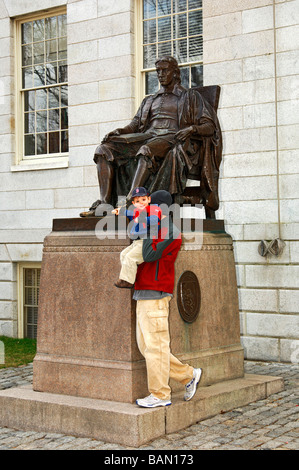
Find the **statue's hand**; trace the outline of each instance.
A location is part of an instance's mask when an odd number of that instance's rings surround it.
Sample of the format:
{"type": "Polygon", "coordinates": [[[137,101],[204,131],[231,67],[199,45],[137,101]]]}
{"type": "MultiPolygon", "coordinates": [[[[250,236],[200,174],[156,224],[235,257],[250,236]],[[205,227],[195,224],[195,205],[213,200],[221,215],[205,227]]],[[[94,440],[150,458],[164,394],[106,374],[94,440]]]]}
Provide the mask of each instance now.
{"type": "Polygon", "coordinates": [[[194,130],[192,126],[191,126],[189,127],[188,127],[179,131],[175,134],[175,139],[179,141],[185,141],[189,138],[191,137],[191,136],[194,132],[194,130]]]}
{"type": "Polygon", "coordinates": [[[122,133],[122,128],[119,128],[115,129],[116,130],[110,132],[106,135],[105,136],[102,141],[102,143],[104,143],[110,140],[110,137],[115,136],[121,135],[122,133]]]}

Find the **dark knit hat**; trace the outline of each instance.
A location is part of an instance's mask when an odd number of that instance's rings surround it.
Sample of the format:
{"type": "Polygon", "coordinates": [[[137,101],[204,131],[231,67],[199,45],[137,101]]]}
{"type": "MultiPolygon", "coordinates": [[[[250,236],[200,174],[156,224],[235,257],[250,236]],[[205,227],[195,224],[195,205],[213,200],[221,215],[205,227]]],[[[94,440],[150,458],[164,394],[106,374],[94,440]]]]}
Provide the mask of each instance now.
{"type": "Polygon", "coordinates": [[[166,204],[168,207],[171,206],[172,202],[172,198],[171,194],[167,191],[163,190],[159,190],[151,194],[151,204],[158,204],[156,205],[166,204]]]}

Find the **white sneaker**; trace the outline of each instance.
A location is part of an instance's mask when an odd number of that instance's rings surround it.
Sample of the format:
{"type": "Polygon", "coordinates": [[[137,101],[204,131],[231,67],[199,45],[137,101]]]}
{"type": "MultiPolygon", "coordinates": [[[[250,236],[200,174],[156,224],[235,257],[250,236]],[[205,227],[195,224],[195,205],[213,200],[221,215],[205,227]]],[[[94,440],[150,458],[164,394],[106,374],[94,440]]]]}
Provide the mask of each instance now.
{"type": "Polygon", "coordinates": [[[158,398],[151,394],[149,396],[142,399],[137,399],[136,401],[137,405],[141,406],[142,407],[150,408],[162,406],[166,406],[171,405],[171,400],[163,400],[158,398]]]}
{"type": "Polygon", "coordinates": [[[202,369],[198,368],[199,369],[194,369],[193,373],[193,377],[191,381],[185,386],[185,389],[186,391],[184,396],[184,400],[187,401],[191,400],[196,392],[201,376],[202,372],[202,369]]]}

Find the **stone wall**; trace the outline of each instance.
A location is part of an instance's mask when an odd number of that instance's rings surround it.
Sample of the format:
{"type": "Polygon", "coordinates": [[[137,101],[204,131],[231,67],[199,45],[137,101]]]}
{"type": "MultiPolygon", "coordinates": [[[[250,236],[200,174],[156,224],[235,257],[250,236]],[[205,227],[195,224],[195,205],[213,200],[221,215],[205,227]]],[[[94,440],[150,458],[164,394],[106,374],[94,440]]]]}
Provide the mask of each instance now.
{"type": "Polygon", "coordinates": [[[224,159],[221,171],[220,194],[222,203],[221,210],[228,231],[234,240],[238,279],[243,343],[247,358],[283,361],[289,361],[299,347],[298,294],[299,281],[298,252],[298,224],[299,220],[298,203],[298,160],[295,156],[298,145],[298,74],[298,22],[298,1],[242,0],[234,2],[205,0],[204,5],[204,84],[220,84],[222,88],[219,114],[224,134],[224,159]],[[261,240],[269,240],[281,238],[286,243],[281,256],[270,255],[263,257],[258,254],[258,246],[261,240]]]}

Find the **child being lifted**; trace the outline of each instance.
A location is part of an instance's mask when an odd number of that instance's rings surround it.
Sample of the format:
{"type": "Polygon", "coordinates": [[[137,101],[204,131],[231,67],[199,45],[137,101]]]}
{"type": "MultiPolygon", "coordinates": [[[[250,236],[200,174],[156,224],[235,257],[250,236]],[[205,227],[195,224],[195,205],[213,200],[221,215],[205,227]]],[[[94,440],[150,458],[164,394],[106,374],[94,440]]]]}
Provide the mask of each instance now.
{"type": "MultiPolygon", "coordinates": [[[[134,207],[134,210],[127,209],[125,213],[129,220],[133,222],[130,237],[134,239],[133,243],[123,250],[120,255],[121,269],[118,281],[114,284],[117,288],[132,288],[134,285],[138,265],[144,262],[142,254],[143,240],[145,237],[146,239],[151,231],[151,238],[157,237],[162,215],[161,209],[155,204],[150,205],[151,199],[147,190],[143,187],[136,187],[132,193],[132,203],[134,207]]],[[[121,208],[117,208],[112,211],[113,214],[118,215],[120,214],[121,208]]]]}

